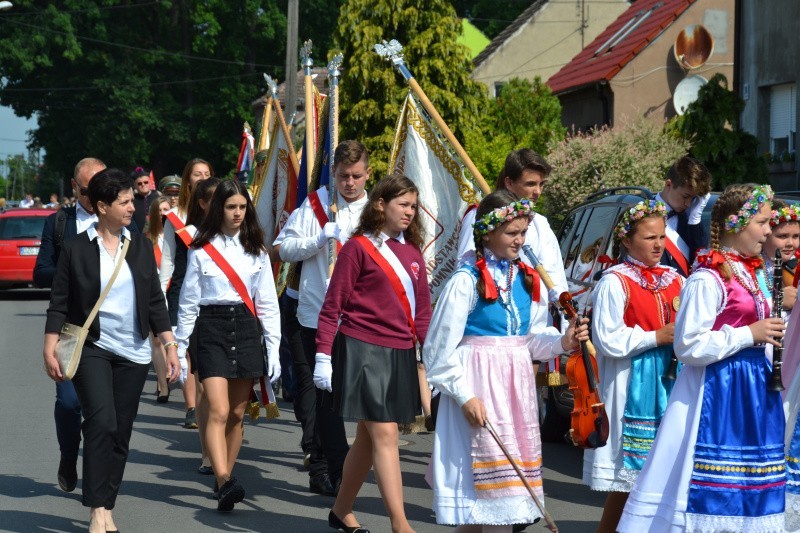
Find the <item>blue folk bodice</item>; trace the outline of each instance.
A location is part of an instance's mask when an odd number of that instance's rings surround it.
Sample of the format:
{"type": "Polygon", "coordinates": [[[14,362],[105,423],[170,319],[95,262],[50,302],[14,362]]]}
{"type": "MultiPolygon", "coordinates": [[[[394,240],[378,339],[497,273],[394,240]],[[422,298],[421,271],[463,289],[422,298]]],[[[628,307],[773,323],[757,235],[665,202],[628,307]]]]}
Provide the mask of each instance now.
{"type": "MultiPolygon", "coordinates": [[[[488,302],[478,295],[476,305],[468,316],[464,336],[492,336],[525,335],[530,328],[532,296],[525,290],[522,276],[516,270],[511,285],[510,298],[503,292],[496,302],[488,302]]],[[[477,283],[479,273],[473,265],[465,265],[460,269],[469,273],[477,283]]]]}

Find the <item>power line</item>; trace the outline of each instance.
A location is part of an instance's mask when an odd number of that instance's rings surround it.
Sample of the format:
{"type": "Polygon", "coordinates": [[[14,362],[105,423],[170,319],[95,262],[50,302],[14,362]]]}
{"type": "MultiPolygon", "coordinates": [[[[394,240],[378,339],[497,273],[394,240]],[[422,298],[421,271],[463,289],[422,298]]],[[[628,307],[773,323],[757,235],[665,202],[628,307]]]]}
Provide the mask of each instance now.
{"type": "Polygon", "coordinates": [[[135,83],[102,86],[66,87],[26,88],[21,89],[9,88],[1,89],[5,92],[12,93],[47,92],[76,91],[98,90],[113,89],[131,87],[144,87],[142,86],[157,87],[197,83],[202,82],[223,80],[254,76],[261,76],[261,72],[255,72],[229,76],[225,76],[184,80],[174,80],[170,81],[146,83],[147,84],[135,83]]]}
{"type": "MultiPolygon", "coordinates": [[[[157,50],[138,47],[114,42],[106,41],[46,28],[39,26],[5,18],[3,19],[8,23],[42,32],[71,37],[82,41],[130,50],[144,52],[152,54],[179,58],[197,61],[202,61],[219,64],[242,66],[248,65],[242,61],[230,61],[191,55],[178,52],[172,52],[164,50],[157,50]]],[[[282,68],[282,65],[262,64],[254,63],[253,66],[261,68],[282,68]]]]}

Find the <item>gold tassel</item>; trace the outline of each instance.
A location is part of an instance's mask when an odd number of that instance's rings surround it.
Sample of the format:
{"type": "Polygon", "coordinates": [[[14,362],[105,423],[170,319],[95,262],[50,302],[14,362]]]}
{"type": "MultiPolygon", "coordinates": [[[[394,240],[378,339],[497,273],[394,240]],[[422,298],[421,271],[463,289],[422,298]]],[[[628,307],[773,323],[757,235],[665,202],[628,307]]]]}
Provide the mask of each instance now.
{"type": "Polygon", "coordinates": [[[256,424],[260,416],[260,401],[249,402],[247,409],[251,422],[256,424]]]}
{"type": "Polygon", "coordinates": [[[267,383],[266,385],[267,397],[268,403],[265,405],[266,409],[266,416],[267,420],[268,420],[280,417],[280,413],[274,393],[271,384],[267,383]]]}
{"type": "Polygon", "coordinates": [[[562,385],[562,373],[555,371],[553,372],[548,372],[547,375],[548,386],[554,387],[562,385]]]}
{"type": "Polygon", "coordinates": [[[405,435],[410,434],[415,434],[424,432],[428,432],[425,425],[425,415],[417,415],[414,422],[410,423],[398,424],[398,428],[401,433],[405,435]]]}

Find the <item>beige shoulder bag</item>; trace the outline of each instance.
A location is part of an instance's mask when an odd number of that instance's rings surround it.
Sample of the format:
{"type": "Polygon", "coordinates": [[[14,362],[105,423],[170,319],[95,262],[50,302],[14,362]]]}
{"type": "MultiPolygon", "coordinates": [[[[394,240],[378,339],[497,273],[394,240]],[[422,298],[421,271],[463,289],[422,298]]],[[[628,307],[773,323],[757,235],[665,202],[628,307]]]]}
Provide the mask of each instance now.
{"type": "Polygon", "coordinates": [[[102,303],[107,296],[121,268],[124,263],[130,240],[125,238],[120,257],[110,279],[90,313],[82,327],[68,323],[63,324],[55,350],[61,371],[63,380],[71,380],[74,376],[80,362],[83,347],[90,327],[99,310],[102,303]]]}

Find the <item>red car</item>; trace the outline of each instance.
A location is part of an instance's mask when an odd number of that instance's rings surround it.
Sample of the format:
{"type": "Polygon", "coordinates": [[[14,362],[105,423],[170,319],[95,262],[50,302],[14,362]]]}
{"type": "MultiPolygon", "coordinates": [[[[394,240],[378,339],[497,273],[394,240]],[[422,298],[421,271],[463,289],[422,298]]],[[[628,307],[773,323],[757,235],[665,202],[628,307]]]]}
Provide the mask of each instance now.
{"type": "Polygon", "coordinates": [[[0,289],[5,289],[17,286],[27,287],[33,284],[33,271],[41,242],[42,231],[47,217],[53,213],[53,209],[13,208],[0,213],[0,289]]]}

